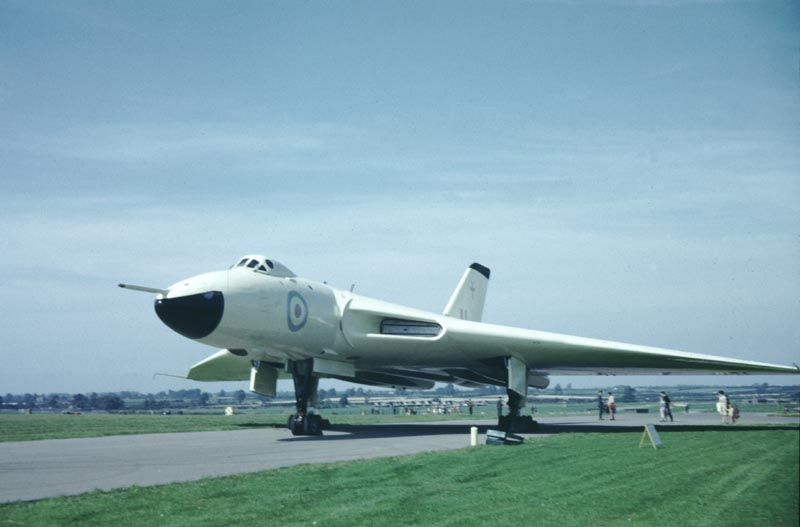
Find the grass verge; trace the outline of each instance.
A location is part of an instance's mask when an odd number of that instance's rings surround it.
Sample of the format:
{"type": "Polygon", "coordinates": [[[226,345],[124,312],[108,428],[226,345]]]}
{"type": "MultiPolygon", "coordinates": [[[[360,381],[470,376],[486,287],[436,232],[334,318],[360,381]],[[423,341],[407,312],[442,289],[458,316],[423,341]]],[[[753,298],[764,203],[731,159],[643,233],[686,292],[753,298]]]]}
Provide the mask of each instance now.
{"type": "Polygon", "coordinates": [[[222,430],[233,430],[251,426],[268,426],[273,423],[285,422],[285,418],[276,414],[267,416],[237,415],[233,416],[213,415],[133,415],[99,414],[70,415],[54,414],[36,414],[30,415],[18,414],[0,415],[0,442],[29,440],[75,438],[138,434],[222,430]]]}

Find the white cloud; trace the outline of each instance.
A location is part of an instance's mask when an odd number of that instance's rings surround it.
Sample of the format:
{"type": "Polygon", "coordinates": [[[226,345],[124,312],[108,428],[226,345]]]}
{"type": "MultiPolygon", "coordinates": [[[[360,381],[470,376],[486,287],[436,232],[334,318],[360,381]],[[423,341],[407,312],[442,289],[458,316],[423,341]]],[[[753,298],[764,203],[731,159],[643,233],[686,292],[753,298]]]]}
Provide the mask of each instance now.
{"type": "Polygon", "coordinates": [[[22,138],[6,141],[7,146],[29,152],[90,161],[115,161],[119,162],[146,161],[215,155],[231,155],[254,154],[267,156],[276,153],[304,153],[324,149],[328,140],[345,131],[325,125],[314,125],[307,127],[271,127],[259,125],[247,126],[208,122],[204,123],[184,123],[116,124],[75,127],[48,134],[29,134],[22,138]]]}

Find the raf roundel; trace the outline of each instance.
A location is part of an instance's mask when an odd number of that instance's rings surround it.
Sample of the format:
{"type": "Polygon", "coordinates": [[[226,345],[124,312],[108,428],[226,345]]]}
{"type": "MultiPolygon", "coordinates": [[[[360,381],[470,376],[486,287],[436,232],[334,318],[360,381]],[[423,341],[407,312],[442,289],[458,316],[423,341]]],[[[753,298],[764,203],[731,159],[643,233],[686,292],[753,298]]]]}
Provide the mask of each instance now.
{"type": "Polygon", "coordinates": [[[307,321],[308,317],[308,310],[306,301],[300,294],[294,291],[288,292],[287,303],[287,323],[289,328],[293,333],[303,328],[307,321]]]}

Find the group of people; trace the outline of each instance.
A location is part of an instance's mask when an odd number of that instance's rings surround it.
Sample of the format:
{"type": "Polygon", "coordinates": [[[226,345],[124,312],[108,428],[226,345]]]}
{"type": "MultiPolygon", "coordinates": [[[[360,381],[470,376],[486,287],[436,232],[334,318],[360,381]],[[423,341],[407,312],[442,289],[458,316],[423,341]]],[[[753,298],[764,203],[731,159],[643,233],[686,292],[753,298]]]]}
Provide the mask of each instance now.
{"type": "MultiPolygon", "coordinates": [[[[723,424],[735,424],[739,417],[739,409],[731,401],[724,391],[720,390],[718,393],[717,411],[722,417],[723,424]]],[[[599,390],[597,394],[598,415],[599,420],[603,420],[603,415],[608,414],[611,420],[615,420],[616,408],[615,397],[610,390],[605,398],[603,394],[603,390],[599,390]]],[[[661,391],[659,398],[660,422],[674,422],[672,411],[671,399],[665,391],[661,391]]],[[[502,398],[498,398],[497,403],[497,412],[499,418],[502,414],[503,405],[502,398]]],[[[472,413],[472,401],[470,400],[468,405],[470,413],[472,413]]],[[[688,404],[685,411],[688,413],[688,404]]]]}
{"type": "Polygon", "coordinates": [[[668,395],[665,391],[660,392],[659,408],[660,412],[661,422],[666,422],[668,416],[670,422],[674,421],[671,409],[671,401],[668,395]]]}
{"type": "Polygon", "coordinates": [[[607,412],[610,416],[610,420],[615,420],[616,406],[614,396],[610,390],[606,399],[604,401],[603,395],[603,391],[599,389],[597,397],[597,401],[599,413],[599,419],[603,421],[603,414],[607,412]]]}
{"type": "MultiPolygon", "coordinates": [[[[598,390],[597,401],[599,413],[599,419],[603,421],[603,414],[605,413],[609,414],[611,420],[615,420],[616,408],[615,400],[613,392],[609,391],[608,396],[604,399],[602,390],[598,390]]],[[[667,393],[663,391],[660,393],[659,410],[660,408],[661,421],[664,422],[669,418],[670,423],[674,421],[673,415],[671,409],[671,401],[667,393]]]]}
{"type": "Polygon", "coordinates": [[[721,415],[723,424],[735,424],[739,417],[739,409],[731,401],[728,395],[722,390],[718,391],[717,412],[721,415]]]}

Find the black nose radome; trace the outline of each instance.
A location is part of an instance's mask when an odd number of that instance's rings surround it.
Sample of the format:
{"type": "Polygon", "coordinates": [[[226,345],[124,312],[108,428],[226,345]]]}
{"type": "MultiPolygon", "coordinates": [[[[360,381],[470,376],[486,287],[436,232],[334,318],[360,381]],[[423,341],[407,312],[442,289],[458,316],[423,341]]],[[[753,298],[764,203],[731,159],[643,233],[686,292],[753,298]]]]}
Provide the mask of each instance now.
{"type": "Polygon", "coordinates": [[[209,292],[173,298],[156,299],[155,304],[155,311],[162,322],[176,332],[188,338],[199,339],[207,336],[213,332],[220,323],[224,309],[224,298],[222,293],[218,291],[209,292]]]}

